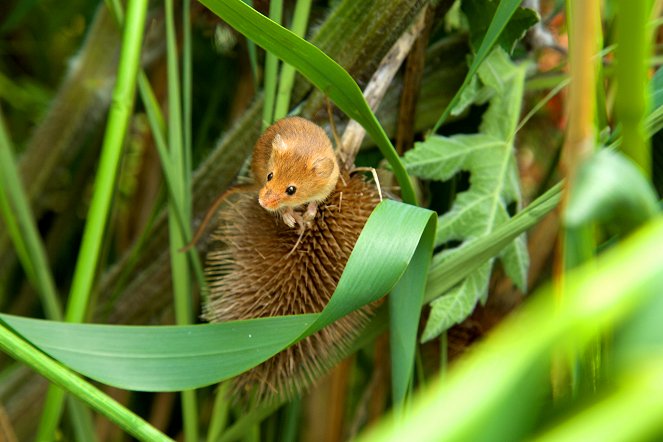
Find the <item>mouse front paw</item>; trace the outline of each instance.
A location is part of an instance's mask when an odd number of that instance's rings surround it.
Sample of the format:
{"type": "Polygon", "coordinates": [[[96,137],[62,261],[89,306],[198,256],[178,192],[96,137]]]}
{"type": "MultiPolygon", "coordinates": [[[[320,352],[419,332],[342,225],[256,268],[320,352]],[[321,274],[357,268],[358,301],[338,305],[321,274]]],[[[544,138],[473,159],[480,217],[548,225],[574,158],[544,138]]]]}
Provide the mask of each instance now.
{"type": "Polygon", "coordinates": [[[295,212],[293,208],[289,207],[282,214],[282,218],[284,222],[288,227],[293,228],[297,225],[303,226],[304,222],[302,217],[299,213],[295,212]]]}
{"type": "Polygon", "coordinates": [[[303,219],[307,224],[314,220],[317,214],[317,210],[318,206],[316,202],[312,202],[310,203],[309,203],[306,210],[303,215],[303,219]]]}
{"type": "Polygon", "coordinates": [[[285,213],[281,216],[284,222],[288,227],[293,228],[296,224],[296,220],[293,214],[289,213],[285,213]]]}

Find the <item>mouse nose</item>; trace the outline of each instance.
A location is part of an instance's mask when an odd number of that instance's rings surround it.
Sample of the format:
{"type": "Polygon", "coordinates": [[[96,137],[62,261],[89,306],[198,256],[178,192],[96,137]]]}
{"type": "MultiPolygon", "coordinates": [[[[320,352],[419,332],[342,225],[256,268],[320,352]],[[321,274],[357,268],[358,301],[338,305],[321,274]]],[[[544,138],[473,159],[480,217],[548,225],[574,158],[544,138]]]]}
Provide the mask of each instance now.
{"type": "Polygon", "coordinates": [[[276,195],[270,190],[260,192],[258,200],[260,205],[264,208],[268,210],[276,210],[278,207],[278,199],[276,195]]]}

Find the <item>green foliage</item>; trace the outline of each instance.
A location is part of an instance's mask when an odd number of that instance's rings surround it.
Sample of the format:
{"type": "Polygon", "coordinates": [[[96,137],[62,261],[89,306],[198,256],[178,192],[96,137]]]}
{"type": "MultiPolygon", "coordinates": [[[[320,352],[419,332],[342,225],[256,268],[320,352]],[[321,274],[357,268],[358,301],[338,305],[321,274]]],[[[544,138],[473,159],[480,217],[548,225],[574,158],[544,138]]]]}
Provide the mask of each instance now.
{"type": "MultiPolygon", "coordinates": [[[[469,171],[471,175],[469,189],[459,194],[451,210],[440,218],[436,242],[437,246],[451,240],[465,241],[462,245],[445,253],[441,259],[449,259],[477,238],[487,235],[509,219],[508,206],[513,203],[520,205],[521,201],[518,171],[515,162],[513,141],[520,114],[524,80],[524,68],[513,65],[503,51],[495,50],[479,69],[478,74],[490,99],[490,105],[483,118],[479,134],[469,135],[455,135],[451,137],[431,136],[406,154],[404,160],[408,171],[421,178],[432,180],[447,180],[460,171],[469,171]]],[[[432,303],[431,315],[422,339],[429,340],[467,317],[479,300],[485,303],[493,259],[489,259],[458,285],[432,303]]],[[[501,252],[499,256],[507,273],[521,289],[525,289],[528,258],[524,237],[520,237],[501,252]]]]}
{"type": "MultiPolygon", "coordinates": [[[[500,2],[496,0],[463,0],[461,3],[461,8],[469,23],[470,37],[470,42],[472,47],[475,52],[479,50],[488,29],[492,22],[500,2]]],[[[531,9],[519,7],[515,11],[509,20],[499,36],[496,43],[498,45],[508,53],[512,53],[517,42],[521,40],[527,30],[538,22],[539,18],[537,13],[531,9]]]]}
{"type": "MultiPolygon", "coordinates": [[[[438,379],[417,397],[410,414],[404,419],[388,418],[361,441],[399,441],[409,439],[420,441],[494,440],[531,440],[545,392],[541,387],[547,383],[550,356],[562,341],[580,350],[615,325],[627,325],[633,318],[633,313],[654,303],[660,307],[660,289],[663,285],[663,249],[659,246],[663,234],[663,221],[659,218],[599,259],[597,263],[591,263],[569,275],[568,302],[562,307],[556,306],[550,286],[535,295],[522,311],[507,320],[484,342],[480,344],[443,379],[438,379]]],[[[604,391],[613,406],[614,402],[632,405],[630,409],[612,407],[607,411],[600,401],[597,408],[591,405],[603,396],[589,398],[579,415],[561,416],[560,437],[550,436],[551,440],[588,440],[599,434],[598,440],[605,440],[607,427],[610,440],[644,440],[663,431],[660,419],[661,395],[652,395],[652,387],[661,381],[660,358],[651,349],[660,349],[661,341],[653,348],[649,339],[648,363],[632,366],[627,370],[618,372],[622,381],[615,392],[613,383],[604,391]],[[648,404],[645,410],[634,404],[648,404]],[[614,414],[609,411],[618,410],[626,414],[614,414]],[[637,373],[644,376],[638,381],[637,373]]],[[[637,343],[641,350],[647,340],[637,343]]],[[[639,337],[647,339],[647,335],[638,333],[639,337]]],[[[655,327],[660,330],[660,320],[655,327]]]]}
{"type": "Polygon", "coordinates": [[[633,162],[622,154],[603,149],[595,154],[581,166],[574,185],[564,217],[565,224],[571,228],[575,228],[594,222],[599,222],[617,233],[627,233],[640,226],[657,215],[659,211],[657,198],[654,191],[633,162]]]}
{"type": "MultiPolygon", "coordinates": [[[[620,154],[603,151],[587,159],[570,181],[562,220],[566,235],[564,258],[573,253],[592,259],[609,245],[607,253],[569,273],[560,265],[565,298],[560,301],[549,284],[449,370],[430,351],[436,344],[416,348],[421,304],[433,303],[423,340],[429,340],[468,316],[488,294],[488,281],[497,258],[516,286],[525,291],[528,258],[523,234],[559,204],[563,182],[551,187],[557,163],[545,164],[536,155],[552,156],[559,147],[562,122],[548,102],[567,82],[564,74],[552,72],[558,87],[542,100],[535,95],[550,74],[516,65],[508,57],[538,15],[520,7],[522,0],[458,0],[453,14],[458,24],[462,6],[466,29],[441,33],[435,22],[422,76],[449,97],[455,92],[433,72],[452,39],[456,60],[472,60],[464,82],[440,117],[421,86],[414,127],[425,140],[404,156],[405,168],[390,144],[389,137],[367,105],[357,84],[370,76],[370,68],[356,69],[357,59],[345,56],[360,44],[340,33],[314,40],[321,48],[333,39],[340,65],[303,38],[310,6],[312,23],[337,13],[309,0],[296,1],[292,33],[238,0],[202,0],[224,22],[213,29],[237,37],[232,27],[267,50],[267,59],[283,59],[277,116],[287,113],[291,94],[310,112],[316,103],[303,95],[310,87],[293,73],[299,71],[352,118],[364,125],[394,170],[406,203],[416,201],[407,172],[427,180],[448,181],[464,171],[470,175],[470,187],[456,195],[451,209],[438,218],[427,210],[387,200],[380,204],[364,229],[331,302],[321,314],[198,325],[162,326],[121,326],[61,323],[0,314],[0,349],[62,388],[50,390],[40,438],[50,439],[60,418],[59,404],[65,392],[81,399],[68,409],[64,439],[94,440],[89,410],[101,412],[138,440],[165,440],[165,436],[66,367],[105,383],[129,389],[155,391],[186,391],[175,409],[184,413],[168,430],[195,442],[212,405],[207,440],[297,438],[301,402],[295,401],[280,413],[279,404],[234,411],[223,386],[214,400],[211,389],[191,390],[241,373],[348,312],[390,293],[354,346],[361,349],[353,372],[365,376],[382,361],[364,350],[389,327],[392,389],[378,392],[391,398],[393,412],[367,440],[526,440],[652,439],[661,434],[663,367],[658,356],[663,347],[660,320],[663,311],[660,203],[640,170],[620,154]],[[571,353],[575,371],[597,368],[591,376],[573,378],[598,394],[551,400],[550,366],[560,346],[571,353]],[[467,121],[464,111],[474,104],[487,105],[478,133],[438,136],[437,129],[453,113],[460,121],[444,131],[450,135],[467,121]],[[520,132],[523,190],[533,202],[521,211],[521,186],[514,158],[514,133],[520,132]],[[421,354],[421,365],[412,379],[414,352],[421,354]],[[521,101],[532,110],[520,124],[521,101]],[[431,248],[447,246],[431,260],[431,248]],[[613,231],[607,243],[597,242],[613,231]],[[531,155],[536,167],[527,169],[531,155]]],[[[145,59],[168,74],[168,99],[143,71],[137,75],[142,104],[132,109],[142,19],[135,12],[147,3],[129,0],[127,23],[117,19],[126,36],[119,70],[109,61],[101,75],[88,67],[100,62],[82,55],[118,41],[116,33],[90,23],[91,32],[107,37],[79,54],[69,65],[77,84],[98,86],[118,78],[101,160],[79,140],[102,145],[88,127],[65,122],[72,115],[106,115],[110,102],[109,91],[96,105],[83,88],[51,90],[71,53],[88,25],[89,13],[69,6],[53,10],[39,42],[50,42],[27,47],[27,52],[48,54],[17,57],[25,35],[44,24],[46,5],[20,0],[8,6],[0,28],[11,56],[0,61],[0,99],[19,148],[53,95],[49,113],[60,114],[46,129],[58,151],[86,152],[78,175],[60,155],[44,158],[79,184],[75,195],[56,196],[68,206],[38,207],[54,196],[24,191],[35,178],[13,157],[8,133],[0,123],[0,204],[6,233],[0,228],[0,285],[0,302],[20,315],[42,313],[17,309],[36,305],[30,285],[44,297],[40,307],[48,316],[57,317],[56,287],[64,293],[72,278],[75,308],[69,319],[82,318],[97,275],[113,261],[115,219],[129,226],[135,219],[110,207],[121,144],[138,142],[129,125],[147,115],[163,174],[148,183],[168,187],[170,217],[152,215],[165,228],[138,232],[148,246],[116,250],[149,262],[145,266],[117,265],[132,283],[173,272],[176,315],[182,323],[192,317],[189,264],[202,282],[202,270],[195,249],[188,257],[176,251],[190,235],[191,203],[205,200],[192,193],[192,157],[206,155],[193,147],[213,144],[200,128],[222,129],[234,123],[226,116],[250,101],[240,77],[245,49],[241,36],[215,70],[192,69],[192,52],[204,59],[213,52],[208,23],[192,19],[187,1],[180,12],[165,1],[168,61],[150,46],[144,48],[145,59]],[[76,269],[74,253],[51,245],[64,224],[71,238],[80,236],[88,196],[92,202],[76,269]],[[14,270],[16,253],[27,277],[14,270]],[[198,41],[191,38],[191,26],[199,28],[198,41]],[[173,263],[167,266],[166,236],[173,263]],[[11,237],[15,250],[4,250],[11,237]],[[52,274],[47,259],[57,264],[52,274]]],[[[663,75],[659,69],[651,81],[651,98],[644,90],[651,2],[633,8],[621,1],[611,3],[627,10],[600,18],[607,30],[619,19],[617,64],[617,120],[608,115],[603,84],[614,85],[612,68],[598,74],[597,115],[587,133],[610,132],[646,170],[648,135],[663,128],[663,75]],[[648,102],[655,104],[642,126],[648,102]]],[[[215,159],[241,162],[248,148],[257,135],[261,97],[214,150],[215,159]]],[[[362,417],[353,407],[373,391],[361,377],[342,406],[351,405],[355,427],[362,417]]],[[[368,2],[333,2],[348,18],[367,4],[394,5],[387,0],[368,2]]],[[[397,122],[400,115],[393,97],[384,101],[380,112],[397,122]]],[[[570,37],[573,44],[600,46],[602,35],[570,37]]],[[[376,46],[360,49],[367,66],[378,63],[376,46]]],[[[131,308],[150,292],[138,283],[131,291],[131,308]]],[[[137,320],[164,314],[173,303],[164,301],[137,320]]],[[[8,368],[0,383],[3,391],[17,391],[8,368]]],[[[253,41],[246,42],[255,78],[258,64],[253,41]]],[[[219,177],[202,166],[196,176],[217,184],[219,177]]],[[[127,318],[120,302],[110,308],[118,323],[127,318]]],[[[431,200],[438,206],[446,197],[435,192],[446,185],[434,184],[431,200]]],[[[405,82],[393,88],[395,100],[410,86],[405,82]]],[[[385,25],[379,29],[394,42],[397,32],[385,25]]],[[[414,1],[410,10],[413,16],[425,2],[414,1]]],[[[545,277],[547,269],[535,266],[534,276],[545,277]]],[[[158,293],[167,300],[169,289],[161,285],[158,293]]],[[[39,183],[53,178],[51,172],[40,175],[39,183]]],[[[204,185],[205,192],[213,193],[216,185],[204,185]]],[[[150,4],[161,15],[162,3],[150,4]]],[[[276,81],[277,69],[265,76],[276,81]]],[[[554,237],[556,228],[542,225],[554,237]]],[[[285,2],[284,17],[293,9],[285,2]]],[[[132,405],[146,396],[130,398],[132,405]]]]}
{"type": "MultiPolygon", "coordinates": [[[[405,296],[419,300],[415,305],[420,305],[423,297],[423,283],[431,253],[436,219],[429,210],[386,200],[375,209],[358,240],[332,299],[320,314],[269,318],[191,326],[144,326],[130,327],[53,322],[1,315],[7,324],[45,352],[75,370],[101,382],[126,389],[152,391],[178,391],[209,385],[234,376],[257,365],[292,344],[314,333],[342,316],[391,292],[401,299],[405,296]]],[[[408,384],[414,352],[416,327],[400,329],[397,351],[400,361],[396,383],[399,391],[404,392],[408,384]]]]}
{"type": "Polygon", "coordinates": [[[503,31],[507,26],[512,16],[518,8],[521,2],[518,0],[501,0],[497,7],[490,23],[477,50],[464,81],[433,127],[432,132],[436,132],[439,127],[444,123],[452,111],[456,106],[465,90],[469,85],[480,67],[500,37],[503,31]]]}

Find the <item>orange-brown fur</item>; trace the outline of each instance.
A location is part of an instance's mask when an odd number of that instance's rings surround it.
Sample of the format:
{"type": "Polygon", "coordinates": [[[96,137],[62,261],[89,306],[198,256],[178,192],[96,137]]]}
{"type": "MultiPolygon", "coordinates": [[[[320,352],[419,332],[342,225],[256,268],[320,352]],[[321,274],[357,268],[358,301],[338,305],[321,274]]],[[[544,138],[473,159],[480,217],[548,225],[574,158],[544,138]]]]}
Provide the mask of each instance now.
{"type": "MultiPolygon", "coordinates": [[[[287,117],[276,122],[265,130],[255,144],[252,158],[251,167],[254,183],[234,186],[215,199],[195,233],[191,242],[180,250],[184,252],[188,250],[198,241],[215,212],[228,196],[239,191],[259,188],[259,203],[266,209],[270,211],[284,212],[305,204],[324,201],[334,189],[339,177],[339,167],[330,141],[323,129],[302,117],[287,117]],[[294,195],[288,195],[285,190],[290,186],[297,187],[294,195]],[[274,147],[277,134],[279,138],[279,148],[274,147]],[[270,172],[274,174],[272,180],[268,181],[267,177],[270,172]]],[[[291,222],[285,222],[293,228],[294,217],[290,215],[291,222]]],[[[309,212],[315,213],[315,207],[311,207],[309,212]]]]}
{"type": "Polygon", "coordinates": [[[308,203],[324,201],[335,187],[339,174],[339,169],[332,145],[324,130],[308,120],[298,117],[289,117],[278,121],[268,128],[256,142],[251,166],[254,179],[260,187],[259,200],[263,207],[271,211],[280,211],[281,209],[298,207],[308,203]],[[297,189],[293,195],[287,195],[286,188],[293,186],[297,189]],[[270,173],[274,174],[270,181],[266,180],[270,173]]]}

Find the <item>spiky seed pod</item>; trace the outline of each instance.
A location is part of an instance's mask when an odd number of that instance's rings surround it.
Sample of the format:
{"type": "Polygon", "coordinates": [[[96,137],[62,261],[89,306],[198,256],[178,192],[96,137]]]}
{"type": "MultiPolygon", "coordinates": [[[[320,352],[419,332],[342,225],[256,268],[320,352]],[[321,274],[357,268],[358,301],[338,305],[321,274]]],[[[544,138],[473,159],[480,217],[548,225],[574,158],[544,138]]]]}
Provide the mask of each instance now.
{"type": "MultiPolygon", "coordinates": [[[[325,203],[319,205],[317,215],[312,224],[304,233],[297,247],[293,249],[299,238],[297,231],[286,226],[280,219],[259,206],[255,192],[244,193],[221,213],[219,226],[212,238],[218,241],[208,255],[206,272],[210,291],[207,303],[204,307],[204,318],[212,322],[320,312],[326,306],[334,291],[356,241],[368,217],[379,201],[375,184],[366,182],[361,176],[346,176],[338,184],[325,203]]],[[[335,364],[365,324],[373,308],[368,306],[346,316],[235,379],[234,392],[237,398],[253,397],[261,401],[268,401],[284,396],[289,399],[300,393],[335,364]]]]}

